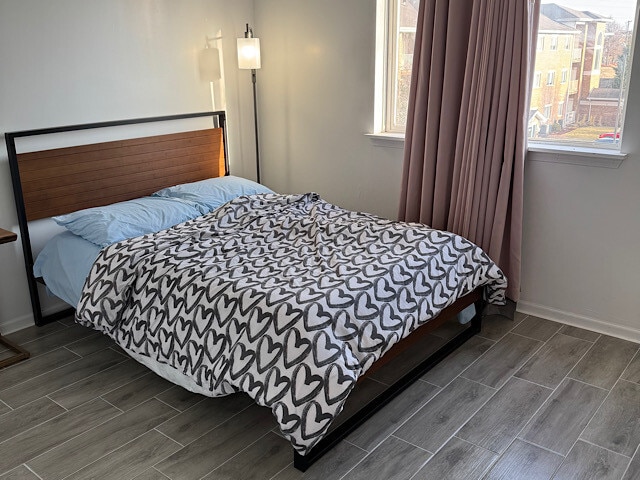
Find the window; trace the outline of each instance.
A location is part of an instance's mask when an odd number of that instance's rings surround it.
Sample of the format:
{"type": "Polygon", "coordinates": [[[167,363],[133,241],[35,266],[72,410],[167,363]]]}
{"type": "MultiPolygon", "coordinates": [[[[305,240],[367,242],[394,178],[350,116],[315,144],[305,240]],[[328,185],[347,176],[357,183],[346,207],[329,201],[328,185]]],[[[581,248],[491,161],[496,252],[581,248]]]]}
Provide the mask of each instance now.
{"type": "Polygon", "coordinates": [[[596,2],[587,0],[542,0],[538,34],[538,46],[541,38],[549,38],[549,48],[536,51],[536,70],[546,71],[546,84],[537,88],[535,80],[532,88],[528,130],[531,141],[549,146],[562,145],[619,150],[624,121],[626,103],[631,66],[631,52],[634,35],[633,31],[638,0],[621,0],[605,3],[599,8],[596,2]],[[554,72],[560,72],[559,83],[555,78],[554,72]],[[563,48],[557,46],[557,36],[563,48]]]}
{"type": "MultiPolygon", "coordinates": [[[[542,0],[532,87],[528,131],[530,140],[547,146],[562,145],[603,148],[619,150],[624,123],[626,103],[631,67],[631,55],[637,4],[639,0],[618,0],[598,6],[592,0],[542,0]],[[561,73],[556,80],[556,71],[561,73]]],[[[405,127],[417,18],[420,0],[377,0],[381,21],[377,24],[376,97],[376,131],[403,134],[405,127]]]]}
{"type": "Polygon", "coordinates": [[[547,79],[546,84],[547,86],[551,86],[554,85],[555,81],[555,71],[550,71],[548,72],[547,73],[547,79]]]}
{"type": "Polygon", "coordinates": [[[388,11],[387,76],[387,101],[385,107],[385,132],[404,132],[408,102],[416,28],[419,0],[388,0],[388,11]]]}
{"type": "Polygon", "coordinates": [[[542,73],[538,71],[534,74],[533,88],[540,88],[541,86],[541,77],[542,73]]]}

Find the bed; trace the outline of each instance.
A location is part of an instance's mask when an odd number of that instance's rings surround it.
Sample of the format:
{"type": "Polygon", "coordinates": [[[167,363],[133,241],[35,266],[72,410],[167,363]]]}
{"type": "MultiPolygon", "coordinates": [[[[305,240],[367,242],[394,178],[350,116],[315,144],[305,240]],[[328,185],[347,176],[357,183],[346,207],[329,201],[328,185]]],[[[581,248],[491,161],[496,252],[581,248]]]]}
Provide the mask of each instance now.
{"type": "Polygon", "coordinates": [[[229,183],[223,112],[206,112],[213,120],[215,128],[17,154],[15,138],[78,130],[173,120],[177,117],[130,120],[6,134],[32,304],[37,325],[57,318],[42,315],[37,284],[42,273],[50,289],[76,309],[76,321],[110,335],[125,351],[160,375],[192,391],[215,397],[243,390],[259,404],[271,408],[283,435],[293,443],[295,468],[304,470],[426,371],[478,331],[483,303],[504,301],[505,277],[483,251],[463,238],[419,225],[394,222],[364,213],[351,212],[325,202],[316,194],[282,195],[254,187],[220,205],[203,204],[184,193],[192,185],[229,183]],[[159,207],[162,213],[177,207],[179,222],[168,228],[156,228],[123,238],[82,238],[97,222],[92,218],[80,225],[80,231],[62,233],[49,242],[34,267],[29,232],[30,221],[55,216],[70,220],[66,227],[74,230],[77,211],[125,201],[137,202],[142,197],[155,208],[166,199],[179,200],[179,206],[159,207]],[[452,338],[434,351],[420,344],[436,326],[474,305],[474,318],[452,338]],[[398,370],[399,376],[373,396],[358,393],[365,379],[385,370],[398,370]],[[409,367],[394,367],[401,357],[410,357],[409,367]],[[85,179],[88,171],[101,183],[101,189],[85,179]]]}

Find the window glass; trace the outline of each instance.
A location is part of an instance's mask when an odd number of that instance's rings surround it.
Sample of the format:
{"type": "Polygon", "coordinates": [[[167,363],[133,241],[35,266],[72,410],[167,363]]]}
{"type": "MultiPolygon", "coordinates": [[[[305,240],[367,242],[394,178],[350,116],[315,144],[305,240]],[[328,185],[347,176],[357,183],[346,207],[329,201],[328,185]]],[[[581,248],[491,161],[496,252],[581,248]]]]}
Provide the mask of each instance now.
{"type": "Polygon", "coordinates": [[[535,72],[534,76],[533,87],[535,88],[539,88],[541,87],[541,83],[542,73],[540,72],[535,72]]]}
{"type": "MultiPolygon", "coordinates": [[[[599,0],[542,0],[537,41],[536,62],[534,70],[527,129],[531,141],[553,144],[619,149],[623,129],[625,108],[631,67],[631,56],[637,0],[616,0],[610,3],[599,0]]],[[[384,106],[384,130],[390,132],[404,132],[408,102],[417,17],[420,0],[387,0],[386,102],[384,106]]]]}
{"type": "Polygon", "coordinates": [[[387,100],[386,130],[392,132],[401,132],[405,129],[414,48],[417,18],[420,0],[390,0],[391,4],[389,10],[389,31],[391,51],[387,61],[391,67],[389,71],[387,100]]]}
{"type": "Polygon", "coordinates": [[[620,0],[605,3],[598,0],[559,0],[554,2],[542,0],[539,24],[538,38],[558,38],[558,43],[566,48],[553,48],[537,50],[535,70],[547,72],[544,84],[538,88],[532,88],[528,129],[530,140],[552,144],[562,144],[619,149],[624,117],[631,63],[630,55],[637,4],[636,0],[620,0]],[[559,83],[551,73],[556,71],[561,72],[559,83]]]}
{"type": "Polygon", "coordinates": [[[547,72],[547,80],[546,85],[549,86],[553,86],[555,82],[555,71],[551,71],[547,72]]]}

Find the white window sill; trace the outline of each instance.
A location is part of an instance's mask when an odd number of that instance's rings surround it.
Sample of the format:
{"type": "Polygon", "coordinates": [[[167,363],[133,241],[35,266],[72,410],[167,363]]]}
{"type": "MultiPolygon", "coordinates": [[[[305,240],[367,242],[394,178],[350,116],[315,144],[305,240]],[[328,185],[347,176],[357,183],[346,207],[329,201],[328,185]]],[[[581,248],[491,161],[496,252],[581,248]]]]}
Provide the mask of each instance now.
{"type": "Polygon", "coordinates": [[[404,148],[404,133],[392,133],[382,132],[380,133],[365,134],[372,142],[374,146],[384,147],[399,148],[404,148]]]}
{"type": "MultiPolygon", "coordinates": [[[[613,150],[595,148],[553,145],[541,143],[529,142],[527,150],[527,160],[551,163],[558,163],[589,166],[614,169],[619,168],[623,161],[627,158],[628,154],[613,150]]],[[[388,133],[382,132],[373,134],[366,134],[375,146],[397,148],[404,148],[404,133],[388,133]]]]}
{"type": "Polygon", "coordinates": [[[596,148],[580,147],[557,145],[550,145],[541,143],[529,142],[527,150],[527,161],[534,161],[552,163],[558,163],[617,169],[627,157],[628,154],[613,150],[596,148]]]}

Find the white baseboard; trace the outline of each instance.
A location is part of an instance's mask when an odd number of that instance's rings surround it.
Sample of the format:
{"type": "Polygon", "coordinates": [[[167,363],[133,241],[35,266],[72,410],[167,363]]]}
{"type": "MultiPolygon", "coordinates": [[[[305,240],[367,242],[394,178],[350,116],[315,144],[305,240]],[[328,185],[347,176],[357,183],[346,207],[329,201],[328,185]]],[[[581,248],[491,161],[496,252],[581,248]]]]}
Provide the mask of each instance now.
{"type": "MultiPolygon", "coordinates": [[[[28,314],[9,320],[0,324],[0,334],[6,335],[35,325],[34,319],[32,314],[28,314]]],[[[46,316],[70,307],[61,301],[47,307],[43,308],[42,313],[46,316]]]]}
{"type": "Polygon", "coordinates": [[[525,301],[519,301],[517,307],[517,311],[527,315],[531,315],[567,324],[573,326],[594,331],[600,333],[640,343],[640,329],[636,329],[577,314],[568,312],[525,301]]]}
{"type": "Polygon", "coordinates": [[[0,326],[0,332],[4,335],[10,334],[22,329],[35,325],[32,313],[25,315],[21,316],[2,323],[0,326]]]}

